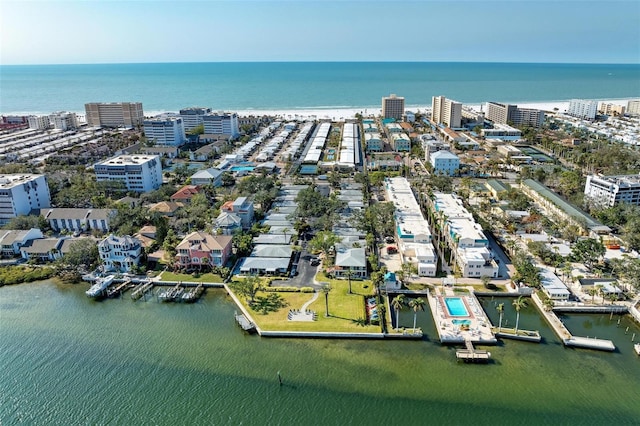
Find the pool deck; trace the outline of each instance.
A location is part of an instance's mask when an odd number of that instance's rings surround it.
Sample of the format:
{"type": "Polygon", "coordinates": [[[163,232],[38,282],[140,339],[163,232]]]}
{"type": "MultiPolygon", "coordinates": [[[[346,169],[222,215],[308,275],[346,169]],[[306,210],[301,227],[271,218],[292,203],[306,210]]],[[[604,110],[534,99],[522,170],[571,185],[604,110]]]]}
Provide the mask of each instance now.
{"type": "Polygon", "coordinates": [[[493,333],[491,323],[481,307],[479,301],[471,294],[460,295],[456,294],[450,289],[445,289],[443,295],[441,288],[436,288],[434,292],[430,292],[427,297],[431,311],[441,343],[444,344],[465,344],[466,341],[476,344],[492,345],[497,343],[497,339],[493,333]],[[458,297],[462,298],[469,315],[467,316],[451,316],[444,301],[444,297],[458,297]],[[460,325],[454,324],[453,320],[466,320],[470,322],[468,330],[463,330],[460,325]]]}

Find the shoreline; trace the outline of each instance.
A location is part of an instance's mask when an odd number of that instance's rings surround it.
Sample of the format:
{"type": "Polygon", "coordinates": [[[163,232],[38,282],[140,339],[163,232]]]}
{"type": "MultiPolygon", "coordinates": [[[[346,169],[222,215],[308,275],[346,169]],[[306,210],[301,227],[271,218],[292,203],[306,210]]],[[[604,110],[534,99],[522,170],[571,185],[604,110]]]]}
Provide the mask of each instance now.
{"type": "MultiPolygon", "coordinates": [[[[236,112],[240,116],[261,116],[266,115],[286,119],[331,119],[335,121],[352,118],[359,113],[365,116],[380,116],[382,111],[381,106],[348,107],[309,107],[274,109],[224,109],[224,111],[236,112]]],[[[560,112],[566,111],[570,100],[552,100],[548,101],[529,101],[507,102],[510,104],[514,104],[521,108],[529,108],[538,109],[549,112],[554,112],[555,107],[560,112]]],[[[1,116],[14,116],[47,115],[53,112],[29,111],[18,111],[16,112],[1,112],[1,116]]],[[[628,101],[639,98],[589,99],[594,101],[626,106],[628,101]]],[[[431,109],[431,105],[423,104],[421,105],[405,105],[405,111],[424,112],[431,109]]],[[[150,110],[145,112],[145,117],[151,117],[162,114],[179,112],[176,110],[150,110]]],[[[462,103],[464,107],[471,108],[479,112],[483,108],[487,101],[480,103],[475,102],[469,103],[462,103]]],[[[69,111],[84,116],[86,111],[69,111]]]]}

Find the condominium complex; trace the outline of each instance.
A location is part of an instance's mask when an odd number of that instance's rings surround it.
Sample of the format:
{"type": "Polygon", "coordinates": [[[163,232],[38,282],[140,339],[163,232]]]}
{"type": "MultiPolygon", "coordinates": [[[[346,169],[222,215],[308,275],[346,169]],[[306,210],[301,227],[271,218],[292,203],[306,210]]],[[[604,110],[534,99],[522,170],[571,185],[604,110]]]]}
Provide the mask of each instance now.
{"type": "Polygon", "coordinates": [[[640,174],[634,175],[623,175],[611,176],[591,175],[587,177],[585,188],[585,195],[604,205],[612,207],[617,204],[622,202],[636,205],[640,205],[640,174]]]}
{"type": "Polygon", "coordinates": [[[462,104],[442,96],[436,96],[432,98],[432,121],[439,125],[442,124],[450,128],[457,128],[461,127],[462,108],[462,104]]]}
{"type": "Polygon", "coordinates": [[[51,125],[49,116],[36,116],[32,115],[27,118],[30,129],[39,130],[43,130],[50,129],[51,125]]]}
{"type": "Polygon", "coordinates": [[[640,116],[640,100],[629,100],[627,104],[627,107],[626,112],[628,115],[635,116],[640,116]]]}
{"type": "Polygon", "coordinates": [[[95,169],[97,181],[120,181],[124,183],[128,191],[145,192],[154,190],[159,188],[162,183],[162,169],[160,157],[156,155],[122,155],[96,164],[95,169]]]}
{"type": "Polygon", "coordinates": [[[78,126],[78,122],[76,114],[71,112],[65,112],[61,111],[59,112],[55,112],[49,115],[49,120],[55,129],[61,130],[76,129],[78,126]]]}
{"type": "Polygon", "coordinates": [[[382,97],[382,118],[392,118],[398,120],[402,120],[404,114],[405,102],[405,98],[396,96],[395,94],[391,94],[390,96],[386,97],[382,97]]]}
{"type": "Polygon", "coordinates": [[[481,134],[484,138],[489,139],[496,139],[504,141],[516,141],[522,139],[522,132],[518,129],[517,129],[505,124],[495,124],[493,129],[482,129],[481,134]]]}
{"type": "Polygon", "coordinates": [[[180,109],[179,114],[183,121],[185,131],[189,131],[199,126],[204,124],[203,117],[205,115],[211,113],[211,109],[202,107],[188,107],[190,108],[180,109]]]}
{"type": "Polygon", "coordinates": [[[595,119],[597,112],[598,105],[597,101],[575,99],[570,101],[568,111],[567,109],[567,114],[576,117],[586,119],[595,119]]]}
{"type": "Polygon", "coordinates": [[[433,168],[433,173],[437,175],[454,176],[457,172],[460,166],[460,161],[458,156],[454,154],[447,150],[440,150],[430,155],[429,160],[433,168]]]}
{"type": "Polygon", "coordinates": [[[145,119],[143,123],[145,136],[150,141],[154,142],[155,145],[172,146],[180,146],[186,142],[185,131],[182,117],[178,117],[162,116],[149,119],[145,119]]]}
{"type": "Polygon", "coordinates": [[[625,113],[625,106],[602,102],[598,108],[598,112],[605,115],[611,115],[615,116],[620,115],[624,115],[625,113]]]}
{"type": "Polygon", "coordinates": [[[494,278],[498,276],[498,267],[489,248],[488,240],[480,225],[476,223],[471,213],[463,206],[462,201],[453,194],[435,193],[432,201],[436,218],[440,221],[440,226],[444,231],[445,240],[455,256],[455,262],[458,266],[463,277],[479,278],[486,276],[494,278]]]}
{"type": "Polygon", "coordinates": [[[236,113],[228,113],[218,112],[216,113],[210,113],[203,116],[203,121],[205,134],[230,136],[228,137],[234,138],[239,135],[239,130],[238,117],[236,113]]]}
{"type": "Polygon", "coordinates": [[[540,110],[527,108],[518,108],[517,105],[509,104],[504,104],[493,102],[487,102],[486,109],[486,118],[491,121],[498,124],[506,124],[511,123],[514,125],[522,125],[536,127],[540,127],[544,122],[544,112],[540,110]]]}
{"type": "Polygon", "coordinates": [[[85,104],[86,120],[90,126],[111,127],[133,127],[142,125],[144,117],[142,103],[119,102],[121,103],[89,103],[85,104]]]}
{"type": "Polygon", "coordinates": [[[28,174],[0,174],[0,225],[3,225],[13,218],[19,215],[28,215],[32,210],[50,207],[50,195],[48,185],[44,175],[28,174]]]}
{"type": "Polygon", "coordinates": [[[385,189],[388,199],[394,204],[395,210],[394,214],[395,226],[400,252],[403,262],[416,264],[419,276],[435,276],[437,271],[437,256],[434,249],[429,224],[422,214],[420,207],[407,180],[403,177],[385,178],[385,189]]]}

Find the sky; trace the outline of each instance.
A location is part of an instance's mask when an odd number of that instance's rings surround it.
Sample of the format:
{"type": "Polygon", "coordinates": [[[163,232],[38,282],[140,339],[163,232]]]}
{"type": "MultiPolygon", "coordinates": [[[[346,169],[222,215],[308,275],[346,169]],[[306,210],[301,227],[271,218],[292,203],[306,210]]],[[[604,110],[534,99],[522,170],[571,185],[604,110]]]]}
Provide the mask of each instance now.
{"type": "Polygon", "coordinates": [[[579,1],[569,0],[438,1],[434,0],[410,1],[309,1],[254,1],[84,0],[50,1],[0,0],[0,65],[31,64],[274,61],[425,61],[602,63],[640,63],[640,0],[579,1]]]}

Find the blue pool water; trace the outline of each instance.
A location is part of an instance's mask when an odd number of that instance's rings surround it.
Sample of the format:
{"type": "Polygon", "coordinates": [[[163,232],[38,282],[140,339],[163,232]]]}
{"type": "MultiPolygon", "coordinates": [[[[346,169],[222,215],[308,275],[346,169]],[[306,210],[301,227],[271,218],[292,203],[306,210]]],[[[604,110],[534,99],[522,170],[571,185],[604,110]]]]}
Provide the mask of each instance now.
{"type": "Polygon", "coordinates": [[[458,317],[465,317],[470,316],[461,298],[457,297],[455,298],[445,298],[444,300],[450,315],[458,317]]]}
{"type": "Polygon", "coordinates": [[[453,319],[452,322],[455,325],[471,325],[471,321],[469,320],[465,320],[453,319]]]}
{"type": "Polygon", "coordinates": [[[242,171],[253,171],[255,167],[253,166],[233,166],[229,169],[233,172],[242,171]]]}

